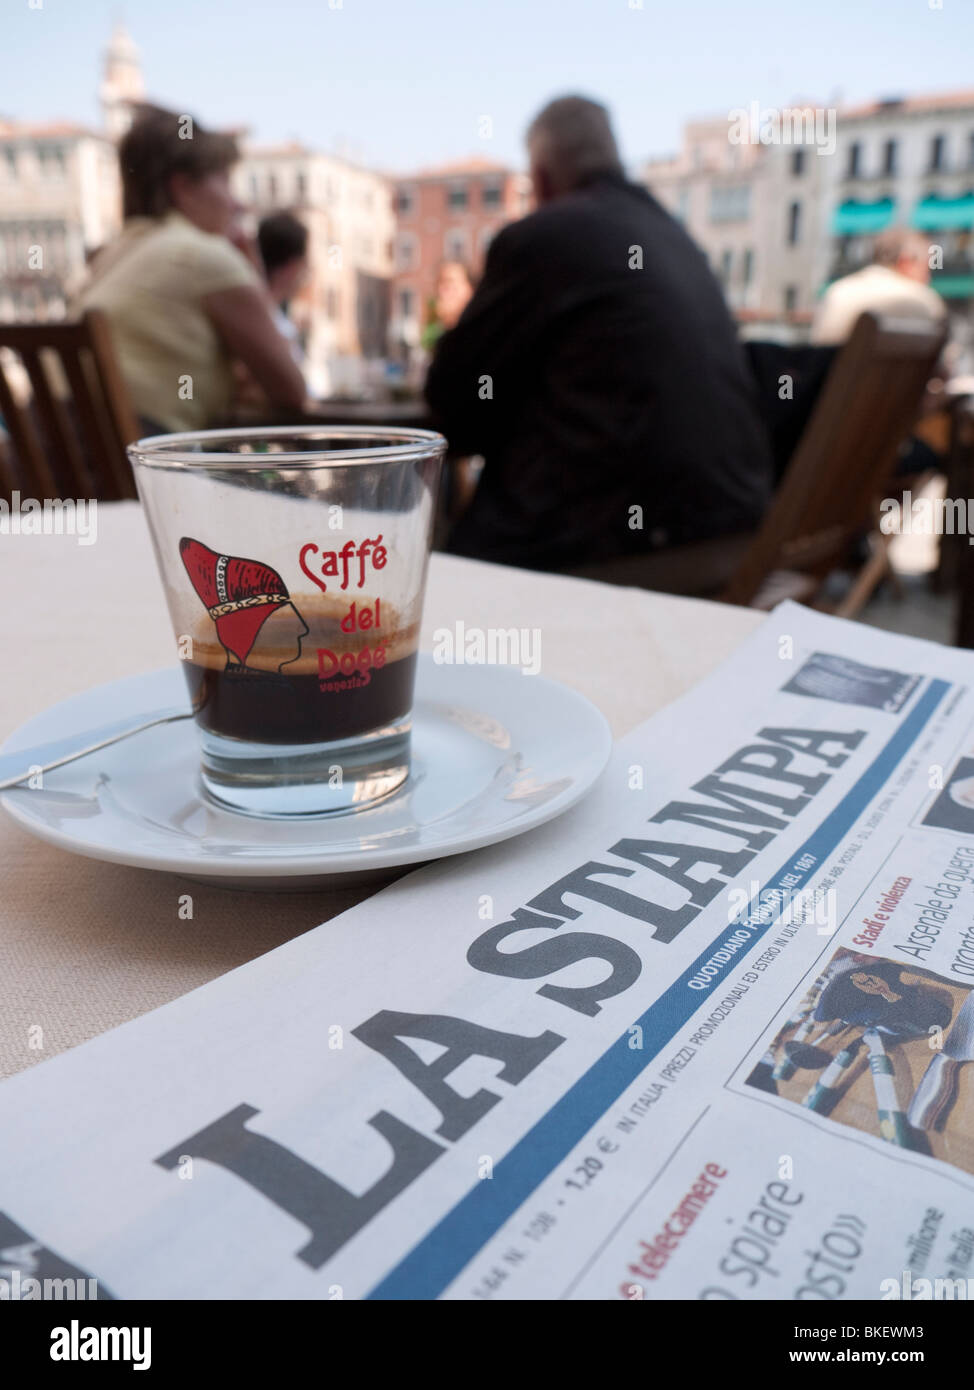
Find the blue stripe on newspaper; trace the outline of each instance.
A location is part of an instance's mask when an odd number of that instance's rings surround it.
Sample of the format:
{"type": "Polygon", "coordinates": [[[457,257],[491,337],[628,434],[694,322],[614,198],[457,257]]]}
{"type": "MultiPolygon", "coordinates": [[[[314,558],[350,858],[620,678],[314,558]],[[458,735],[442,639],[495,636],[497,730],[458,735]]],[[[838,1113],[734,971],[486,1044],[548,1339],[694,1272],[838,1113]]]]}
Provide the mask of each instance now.
{"type": "MultiPolygon", "coordinates": [[[[731,923],[701,953],[683,973],[636,1022],[643,1030],[643,1049],[630,1049],[628,1032],[616,1041],[495,1165],[492,1179],[479,1181],[366,1297],[370,1299],[432,1299],[442,1293],[518,1208],[571,1151],[701,1007],[702,993],[687,986],[735,927],[731,923]]],[[[950,687],[946,681],[933,680],[916,705],[858,781],[781,870],[762,889],[738,921],[751,923],[752,945],[771,928],[796,890],[813,875],[837,846],[919,736],[950,687]],[[772,909],[762,921],[755,920],[755,913],[765,904],[772,909]],[[794,867],[807,854],[811,865],[803,871],[794,867]]],[[[736,952],[725,965],[729,970],[743,952],[736,952]]]]}

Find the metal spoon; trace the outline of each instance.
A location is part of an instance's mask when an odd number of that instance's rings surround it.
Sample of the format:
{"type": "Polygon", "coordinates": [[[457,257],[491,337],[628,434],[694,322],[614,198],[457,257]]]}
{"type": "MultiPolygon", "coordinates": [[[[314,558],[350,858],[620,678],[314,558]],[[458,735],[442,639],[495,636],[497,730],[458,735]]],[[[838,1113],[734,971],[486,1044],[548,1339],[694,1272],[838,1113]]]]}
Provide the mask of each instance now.
{"type": "Polygon", "coordinates": [[[196,712],[195,708],[183,707],[132,715],[96,729],[77,733],[58,740],[9,753],[0,754],[0,790],[15,786],[40,773],[44,773],[154,726],[191,718],[196,712]]]}

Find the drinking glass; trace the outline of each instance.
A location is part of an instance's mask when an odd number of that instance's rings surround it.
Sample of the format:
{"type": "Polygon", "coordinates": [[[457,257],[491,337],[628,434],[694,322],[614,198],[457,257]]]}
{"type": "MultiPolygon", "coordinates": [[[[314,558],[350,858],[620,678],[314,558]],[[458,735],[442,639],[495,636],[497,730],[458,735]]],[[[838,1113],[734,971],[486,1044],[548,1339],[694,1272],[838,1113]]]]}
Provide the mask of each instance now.
{"type": "Polygon", "coordinates": [[[128,449],[148,523],[200,736],[202,785],[209,798],[236,811],[259,816],[306,816],[362,809],[395,792],[409,778],[411,717],[420,625],[444,439],[426,430],[309,426],[166,435],[139,440],[128,449]]]}

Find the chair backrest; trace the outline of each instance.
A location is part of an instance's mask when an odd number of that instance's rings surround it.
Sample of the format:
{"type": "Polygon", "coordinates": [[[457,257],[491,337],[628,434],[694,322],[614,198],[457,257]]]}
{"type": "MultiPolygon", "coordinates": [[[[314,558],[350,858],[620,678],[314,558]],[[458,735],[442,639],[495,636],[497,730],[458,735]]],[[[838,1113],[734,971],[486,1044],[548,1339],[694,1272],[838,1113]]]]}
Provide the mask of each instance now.
{"type": "Polygon", "coordinates": [[[108,323],[100,313],[91,311],[75,322],[24,325],[0,323],[0,417],[9,436],[4,477],[0,473],[0,489],[40,497],[85,497],[109,501],[137,495],[125,447],[141,433],[114,355],[108,323]]]}
{"type": "Polygon", "coordinates": [[[774,467],[775,487],[780,483],[809,420],[827,376],[840,350],[834,346],[782,343],[765,340],[747,340],[743,346],[755,385],[759,411],[770,437],[774,467]]]}
{"type": "Polygon", "coordinates": [[[760,528],[721,598],[739,605],[752,604],[767,579],[777,571],[797,572],[816,584],[845,559],[851,540],[876,519],[876,506],[900,445],[908,435],[944,343],[945,330],[916,320],[882,318],[864,313],[829,372],[806,428],[760,528]]]}

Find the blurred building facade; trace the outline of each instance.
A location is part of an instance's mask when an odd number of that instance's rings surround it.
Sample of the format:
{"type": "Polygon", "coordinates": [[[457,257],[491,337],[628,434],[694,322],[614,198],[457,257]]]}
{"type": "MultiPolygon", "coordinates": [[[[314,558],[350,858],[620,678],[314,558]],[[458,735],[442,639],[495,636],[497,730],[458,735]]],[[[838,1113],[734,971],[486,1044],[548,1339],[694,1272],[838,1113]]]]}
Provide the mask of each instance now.
{"type": "MultiPolygon", "coordinates": [[[[98,95],[103,120],[100,131],[73,124],[34,125],[0,120],[0,317],[27,321],[63,317],[83,277],[89,256],[117,232],[121,223],[121,192],[115,145],[130,125],[134,107],[146,97],[139,52],[125,28],[118,24],[105,51],[98,95]]],[[[293,309],[306,352],[309,384],[314,393],[359,389],[369,361],[384,357],[387,349],[395,222],[391,181],[379,173],[295,143],[273,147],[252,146],[242,138],[242,159],[234,172],[234,190],[256,219],[268,212],[289,208],[308,226],[311,276],[293,309]]]]}
{"type": "Polygon", "coordinates": [[[967,312],[974,292],[974,93],[965,93],[885,99],[859,107],[833,108],[834,132],[827,145],[819,139],[823,127],[809,118],[827,116],[828,108],[800,107],[781,112],[781,129],[789,136],[803,127],[809,138],[800,143],[785,137],[734,143],[730,117],[687,123],[680,153],[671,159],[649,161],[641,171],[643,181],[693,236],[724,286],[729,304],[743,324],[775,321],[802,333],[828,283],[870,262],[876,233],[893,226],[909,226],[929,237],[933,264],[931,282],[960,316],[967,312]]]}
{"type": "Polygon", "coordinates": [[[99,90],[99,100],[104,128],[109,138],[117,142],[130,127],[134,106],[145,99],[145,89],[139,50],[123,24],[117,23],[110,42],[105,51],[102,80],[99,90]]]}
{"type": "Polygon", "coordinates": [[[369,362],[384,358],[387,350],[395,225],[392,184],[384,175],[296,143],[275,147],[243,146],[243,156],[233,175],[237,198],[253,210],[255,218],[284,208],[294,213],[309,229],[309,281],[289,309],[298,328],[306,356],[306,372],[313,395],[352,392],[367,384],[369,362]]]}
{"type": "Polygon", "coordinates": [[[905,224],[928,236],[934,259],[931,283],[956,310],[969,307],[974,291],[974,92],[887,99],[841,112],[834,178],[830,191],[826,232],[829,245],[828,277],[832,279],[854,270],[869,260],[874,235],[888,227],[905,224]]]}
{"type": "Polygon", "coordinates": [[[114,145],[104,134],[70,123],[37,124],[0,121],[0,319],[41,320],[64,317],[71,294],[83,279],[87,257],[116,232],[120,222],[119,183],[114,145]]]}
{"type": "Polygon", "coordinates": [[[115,234],[121,225],[121,194],[115,143],[130,125],[132,106],[143,98],[144,88],[138,49],[122,25],[117,25],[104,55],[99,97],[104,128],[97,130],[67,122],[37,124],[0,120],[0,319],[32,320],[59,319],[68,312],[71,297],[83,281],[88,258],[115,234]]]}
{"type": "Polygon", "coordinates": [[[530,182],[526,175],[497,162],[478,157],[421,171],[395,179],[396,225],[389,348],[402,359],[408,359],[418,346],[431,311],[439,268],[444,261],[461,261],[475,278],[481,273],[490,239],[507,223],[525,214],[530,201],[530,182]]]}
{"type": "Polygon", "coordinates": [[[29,123],[0,120],[0,319],[42,320],[64,317],[71,297],[83,280],[88,257],[116,233],[121,223],[120,187],[114,143],[130,125],[132,106],[145,96],[138,50],[123,25],[117,25],[104,55],[103,78],[98,92],[104,128],[97,130],[71,122],[29,123]]]}
{"type": "MultiPolygon", "coordinates": [[[[827,283],[869,261],[876,233],[892,225],[909,225],[929,236],[936,262],[931,281],[959,313],[968,312],[974,295],[974,91],[884,99],[860,107],[832,109],[833,137],[826,148],[812,119],[826,109],[801,106],[778,112],[782,126],[767,141],[753,128],[748,139],[732,139],[730,117],[687,123],[678,155],[645,163],[638,175],[695,238],[723,285],[731,307],[744,326],[775,322],[801,336],[827,283]]],[[[413,362],[432,311],[438,269],[445,260],[460,260],[479,276],[490,240],[503,225],[528,211],[531,189],[527,175],[490,159],[475,158],[392,177],[298,143],[265,148],[242,139],[243,158],[234,175],[236,194],[256,215],[290,208],[309,226],[311,277],[292,309],[305,345],[311,388],[317,393],[356,391],[388,355],[413,362]]],[[[70,123],[34,124],[0,119],[0,317],[27,319],[63,317],[91,253],[114,235],[122,220],[115,146],[145,92],[138,49],[120,24],[105,51],[100,86],[101,130],[70,123]]]]}
{"type": "MultiPolygon", "coordinates": [[[[654,195],[683,224],[705,254],[724,289],[730,306],[742,322],[781,321],[799,326],[809,321],[824,273],[825,254],[820,233],[823,194],[826,187],[828,156],[820,155],[813,140],[762,143],[756,139],[732,141],[730,121],[726,118],[687,123],[680,153],[671,159],[650,161],[642,168],[642,180],[654,195]]],[[[814,130],[807,107],[782,113],[787,134],[814,130]]]]}

